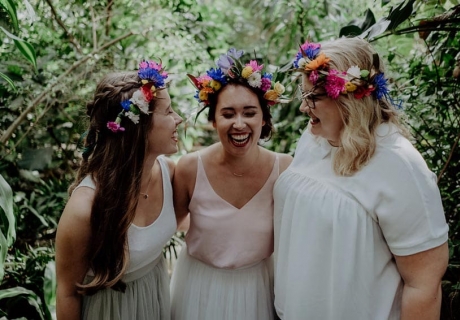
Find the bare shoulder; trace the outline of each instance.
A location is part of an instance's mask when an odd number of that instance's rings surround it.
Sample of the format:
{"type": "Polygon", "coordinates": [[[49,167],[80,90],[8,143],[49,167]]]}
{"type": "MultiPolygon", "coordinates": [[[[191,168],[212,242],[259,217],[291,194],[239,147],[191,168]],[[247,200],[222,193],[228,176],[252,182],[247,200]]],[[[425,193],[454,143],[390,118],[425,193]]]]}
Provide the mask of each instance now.
{"type": "Polygon", "coordinates": [[[291,155],[282,153],[277,153],[277,154],[279,158],[279,170],[280,174],[287,169],[287,168],[291,163],[293,159],[293,158],[291,155]]]}
{"type": "Polygon", "coordinates": [[[176,169],[177,173],[181,176],[186,176],[188,177],[196,173],[197,163],[198,156],[196,152],[188,154],[187,154],[181,157],[178,162],[177,165],[176,169]]]}
{"type": "Polygon", "coordinates": [[[92,206],[95,193],[94,189],[87,187],[80,187],[73,192],[66,205],[60,219],[59,225],[61,229],[65,229],[68,227],[72,228],[87,227],[90,223],[92,206]]]}
{"type": "Polygon", "coordinates": [[[173,179],[175,173],[176,163],[170,158],[165,156],[164,158],[168,166],[170,174],[171,180],[173,179]]]}

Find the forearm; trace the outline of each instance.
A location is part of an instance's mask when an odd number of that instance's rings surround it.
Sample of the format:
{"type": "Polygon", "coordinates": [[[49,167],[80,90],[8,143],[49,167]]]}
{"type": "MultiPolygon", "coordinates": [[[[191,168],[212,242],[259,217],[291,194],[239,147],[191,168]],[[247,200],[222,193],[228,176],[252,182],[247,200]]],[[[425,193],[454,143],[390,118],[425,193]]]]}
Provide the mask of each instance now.
{"type": "Polygon", "coordinates": [[[438,287],[429,289],[412,287],[408,285],[404,285],[403,291],[402,302],[401,320],[440,320],[440,312],[442,295],[441,284],[439,283],[438,287]]]}
{"type": "Polygon", "coordinates": [[[58,294],[57,299],[56,310],[57,320],[80,320],[81,316],[81,298],[79,295],[63,296],[58,294]]]}

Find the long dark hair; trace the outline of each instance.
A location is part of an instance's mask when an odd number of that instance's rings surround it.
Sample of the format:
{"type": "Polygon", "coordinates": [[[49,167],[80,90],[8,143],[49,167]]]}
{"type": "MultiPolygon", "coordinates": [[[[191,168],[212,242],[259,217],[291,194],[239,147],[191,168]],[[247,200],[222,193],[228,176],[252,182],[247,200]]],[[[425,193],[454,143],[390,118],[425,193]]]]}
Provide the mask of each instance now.
{"type": "MultiPolygon", "coordinates": [[[[101,80],[96,89],[93,100],[87,104],[87,114],[90,120],[82,161],[75,180],[69,189],[70,194],[86,175],[91,175],[96,187],[91,214],[91,237],[87,255],[89,266],[95,275],[88,284],[77,284],[78,293],[90,295],[104,288],[110,288],[120,291],[124,291],[126,286],[121,279],[127,267],[129,260],[127,244],[127,236],[128,230],[134,218],[137,205],[143,167],[147,146],[147,138],[152,126],[152,112],[148,115],[140,114],[139,124],[135,124],[130,120],[123,117],[122,124],[126,131],[114,133],[107,128],[107,122],[115,120],[118,114],[122,109],[120,102],[132,97],[133,93],[140,88],[141,82],[136,72],[121,72],[107,75],[101,80]]],[[[154,109],[155,98],[149,105],[150,112],[154,109]]]]}

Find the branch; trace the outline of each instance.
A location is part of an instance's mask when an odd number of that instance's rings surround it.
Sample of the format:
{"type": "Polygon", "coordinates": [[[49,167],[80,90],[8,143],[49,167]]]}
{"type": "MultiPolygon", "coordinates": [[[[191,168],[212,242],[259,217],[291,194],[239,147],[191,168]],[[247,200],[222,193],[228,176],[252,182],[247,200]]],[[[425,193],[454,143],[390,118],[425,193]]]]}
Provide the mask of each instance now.
{"type": "Polygon", "coordinates": [[[97,42],[97,25],[94,13],[94,9],[92,4],[90,1],[90,8],[92,24],[92,30],[93,46],[93,50],[96,50],[98,45],[97,42]]]}
{"type": "Polygon", "coordinates": [[[77,61],[67,70],[63,73],[51,84],[36,98],[30,103],[30,104],[4,132],[0,138],[0,143],[5,144],[19,125],[25,119],[26,115],[34,109],[51,91],[57,85],[61,84],[62,80],[66,78],[72,71],[89,60],[93,58],[93,56],[113,45],[122,40],[134,34],[131,31],[113,40],[108,42],[102,46],[92,52],[83,58],[77,61]]]}
{"type": "Polygon", "coordinates": [[[447,168],[451,161],[452,157],[460,139],[460,132],[457,136],[455,141],[448,158],[444,166],[439,174],[437,178],[438,185],[441,178],[445,172],[447,168]]]}
{"type": "Polygon", "coordinates": [[[110,30],[110,26],[112,14],[112,7],[114,2],[113,0],[109,0],[107,6],[106,10],[107,12],[107,16],[105,26],[105,34],[108,38],[110,30]]]}
{"type": "Polygon", "coordinates": [[[52,14],[54,17],[54,18],[60,27],[63,29],[69,40],[74,46],[78,52],[79,53],[81,54],[82,53],[80,44],[76,41],[72,34],[68,31],[65,25],[60,19],[57,14],[53,5],[51,2],[51,0],[46,0],[51,9],[52,14]]]}

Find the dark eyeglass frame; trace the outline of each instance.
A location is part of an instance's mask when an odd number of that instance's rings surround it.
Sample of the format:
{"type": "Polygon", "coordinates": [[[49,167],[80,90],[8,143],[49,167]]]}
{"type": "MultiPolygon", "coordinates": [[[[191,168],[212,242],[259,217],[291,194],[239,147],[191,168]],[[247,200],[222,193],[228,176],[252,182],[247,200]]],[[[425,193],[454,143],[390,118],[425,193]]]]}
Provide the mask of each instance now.
{"type": "Polygon", "coordinates": [[[303,91],[302,86],[303,85],[298,85],[298,90],[300,91],[301,97],[299,98],[303,101],[304,99],[307,105],[310,109],[315,109],[316,105],[315,106],[315,101],[316,101],[318,97],[323,97],[328,95],[325,93],[316,93],[315,95],[314,91],[316,90],[316,86],[311,89],[310,91],[306,92],[303,91]]]}

